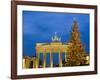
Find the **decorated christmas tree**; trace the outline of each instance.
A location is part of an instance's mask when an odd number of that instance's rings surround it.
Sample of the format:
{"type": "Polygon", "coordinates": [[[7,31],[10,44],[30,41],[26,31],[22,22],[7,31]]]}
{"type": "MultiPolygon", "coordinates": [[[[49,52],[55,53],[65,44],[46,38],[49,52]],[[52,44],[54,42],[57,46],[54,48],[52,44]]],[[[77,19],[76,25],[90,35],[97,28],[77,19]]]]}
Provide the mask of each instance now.
{"type": "Polygon", "coordinates": [[[86,61],[86,58],[87,54],[86,53],[83,45],[80,38],[80,34],[78,30],[78,24],[76,19],[75,18],[72,26],[71,38],[69,42],[69,49],[67,53],[67,55],[66,59],[67,57],[66,61],[67,59],[66,64],[68,66],[73,66],[80,65],[84,65],[86,61]]]}

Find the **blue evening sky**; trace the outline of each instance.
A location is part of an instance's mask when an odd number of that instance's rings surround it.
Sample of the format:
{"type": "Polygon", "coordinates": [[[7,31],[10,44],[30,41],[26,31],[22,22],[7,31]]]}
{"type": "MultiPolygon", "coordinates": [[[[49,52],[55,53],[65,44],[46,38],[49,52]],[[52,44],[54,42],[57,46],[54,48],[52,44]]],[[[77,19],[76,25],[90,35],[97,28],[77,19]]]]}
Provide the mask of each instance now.
{"type": "Polygon", "coordinates": [[[85,47],[86,52],[89,53],[89,34],[90,36],[89,32],[90,30],[89,26],[90,28],[89,17],[90,17],[89,14],[84,14],[80,13],[82,14],[76,13],[66,13],[54,12],[50,12],[28,11],[23,11],[22,17],[23,19],[23,55],[26,56],[35,56],[36,52],[35,51],[35,47],[37,42],[50,42],[52,41],[51,38],[54,34],[56,31],[58,35],[59,36],[61,37],[61,41],[64,42],[69,41],[70,39],[70,35],[72,28],[73,21],[74,17],[77,19],[79,31],[80,33],[80,37],[82,42],[85,47]]]}

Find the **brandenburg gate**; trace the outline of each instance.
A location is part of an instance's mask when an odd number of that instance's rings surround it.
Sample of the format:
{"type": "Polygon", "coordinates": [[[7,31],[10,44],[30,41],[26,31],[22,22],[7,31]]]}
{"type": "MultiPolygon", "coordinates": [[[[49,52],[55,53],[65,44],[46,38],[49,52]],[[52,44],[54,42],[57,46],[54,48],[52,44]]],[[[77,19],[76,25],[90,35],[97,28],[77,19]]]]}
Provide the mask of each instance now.
{"type": "Polygon", "coordinates": [[[68,44],[67,43],[63,43],[59,40],[61,40],[61,38],[58,38],[56,32],[55,33],[54,37],[52,37],[52,42],[50,43],[37,43],[36,46],[36,68],[40,67],[39,66],[39,63],[40,53],[43,53],[43,66],[45,69],[46,65],[46,54],[49,53],[50,53],[50,67],[53,67],[53,53],[57,52],[59,55],[59,66],[62,67],[63,66],[62,63],[62,53],[65,53],[65,62],[66,60],[66,54],[68,50],[68,44]]]}

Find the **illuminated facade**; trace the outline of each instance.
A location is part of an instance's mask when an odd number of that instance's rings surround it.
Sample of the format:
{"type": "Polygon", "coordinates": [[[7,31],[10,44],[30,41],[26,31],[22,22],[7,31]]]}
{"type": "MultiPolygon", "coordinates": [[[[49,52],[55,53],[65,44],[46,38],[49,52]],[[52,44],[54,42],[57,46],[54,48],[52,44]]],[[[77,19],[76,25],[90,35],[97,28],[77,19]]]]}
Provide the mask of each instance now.
{"type": "Polygon", "coordinates": [[[22,67],[26,69],[31,68],[36,68],[36,57],[32,57],[26,56],[23,58],[23,62],[22,67]]]}

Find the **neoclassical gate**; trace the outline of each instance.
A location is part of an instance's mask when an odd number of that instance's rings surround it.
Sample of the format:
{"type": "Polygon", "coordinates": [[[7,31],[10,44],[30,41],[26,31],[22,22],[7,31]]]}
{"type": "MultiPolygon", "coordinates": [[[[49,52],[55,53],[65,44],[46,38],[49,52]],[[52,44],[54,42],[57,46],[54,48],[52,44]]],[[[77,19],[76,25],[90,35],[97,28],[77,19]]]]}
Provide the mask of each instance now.
{"type": "Polygon", "coordinates": [[[53,67],[53,53],[57,52],[59,55],[59,66],[62,67],[62,53],[65,53],[65,59],[66,61],[66,57],[68,49],[68,44],[67,43],[57,42],[52,42],[50,43],[37,43],[36,46],[36,68],[40,67],[39,66],[39,63],[40,53],[43,53],[43,66],[45,69],[46,65],[46,54],[49,53],[50,53],[50,67],[53,67]]]}

